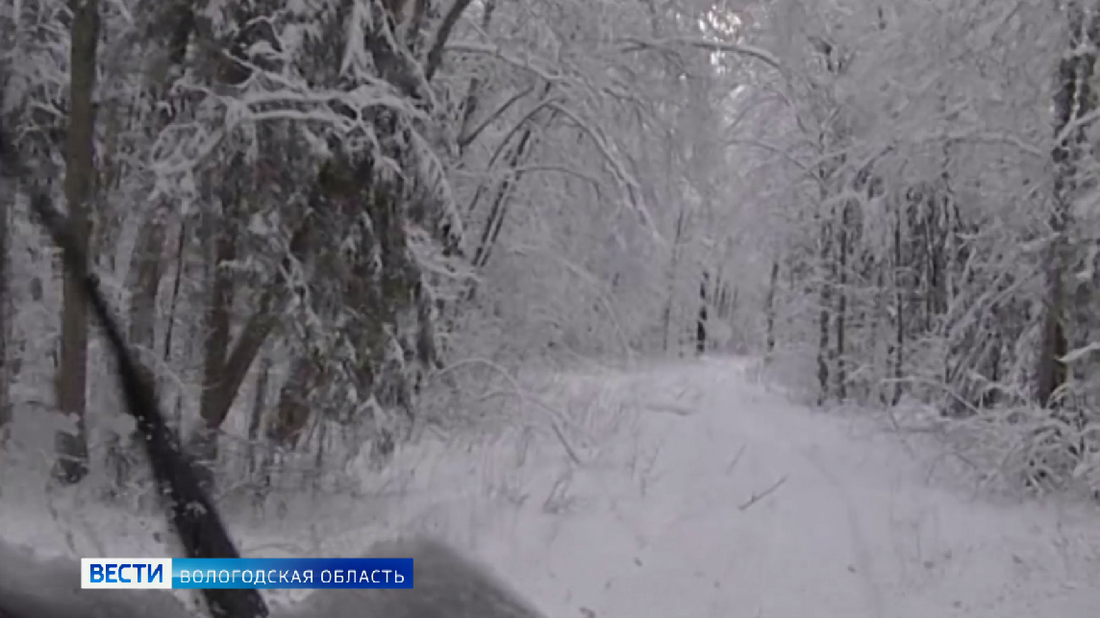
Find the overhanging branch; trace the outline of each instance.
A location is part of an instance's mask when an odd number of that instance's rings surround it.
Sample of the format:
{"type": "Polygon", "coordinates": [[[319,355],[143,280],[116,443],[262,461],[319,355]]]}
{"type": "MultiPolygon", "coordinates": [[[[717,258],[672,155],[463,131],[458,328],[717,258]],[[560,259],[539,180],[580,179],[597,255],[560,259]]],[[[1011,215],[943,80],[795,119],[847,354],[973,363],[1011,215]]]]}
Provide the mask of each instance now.
{"type": "Polygon", "coordinates": [[[781,69],[781,63],[775,55],[768,51],[754,46],[741,44],[707,40],[702,38],[682,37],[655,39],[642,39],[634,37],[618,38],[617,43],[623,46],[623,51],[631,51],[654,50],[671,51],[678,47],[685,47],[701,49],[706,51],[731,53],[746,56],[761,61],[775,69],[781,69]]]}

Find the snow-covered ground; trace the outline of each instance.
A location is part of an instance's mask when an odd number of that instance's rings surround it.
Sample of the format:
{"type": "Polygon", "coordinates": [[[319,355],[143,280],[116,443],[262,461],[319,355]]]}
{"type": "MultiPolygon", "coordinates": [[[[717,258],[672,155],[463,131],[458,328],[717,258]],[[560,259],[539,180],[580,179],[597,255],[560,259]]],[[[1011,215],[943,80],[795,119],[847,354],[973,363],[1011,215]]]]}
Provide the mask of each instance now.
{"type": "MultiPolygon", "coordinates": [[[[437,534],[478,556],[552,617],[702,618],[707,617],[846,618],[1095,616],[1100,606],[1100,510],[1086,505],[993,502],[963,490],[966,484],[930,484],[925,463],[938,453],[876,430],[873,422],[812,411],[793,404],[751,379],[748,360],[711,359],[606,376],[561,378],[555,391],[518,403],[534,414],[558,418],[564,440],[525,438],[522,431],[463,449],[427,446],[402,453],[386,478],[374,479],[376,491],[337,500],[302,499],[273,514],[229,517],[245,555],[355,555],[377,538],[412,529],[437,534]]],[[[42,555],[160,555],[167,550],[154,539],[155,519],[131,520],[85,504],[81,515],[65,514],[64,497],[52,496],[52,515],[44,516],[31,488],[13,488],[0,495],[0,538],[13,545],[31,545],[42,555]]]]}

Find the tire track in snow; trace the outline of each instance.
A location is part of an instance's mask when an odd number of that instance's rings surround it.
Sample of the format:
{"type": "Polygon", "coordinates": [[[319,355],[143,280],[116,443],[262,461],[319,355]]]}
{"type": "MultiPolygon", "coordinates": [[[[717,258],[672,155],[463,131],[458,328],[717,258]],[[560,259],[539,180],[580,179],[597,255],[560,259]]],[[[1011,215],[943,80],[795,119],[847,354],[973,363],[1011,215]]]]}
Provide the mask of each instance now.
{"type": "Polygon", "coordinates": [[[884,618],[882,593],[876,581],[873,553],[850,493],[834,472],[793,441],[781,418],[754,419],[743,411],[771,406],[773,397],[761,395],[738,379],[716,379],[711,385],[701,384],[706,374],[693,367],[694,373],[648,377],[645,386],[668,390],[670,382],[691,384],[707,394],[691,418],[672,425],[661,422],[675,437],[675,450],[685,456],[676,461],[676,481],[663,487],[663,492],[680,494],[678,501],[682,514],[674,524],[656,533],[656,541],[666,548],[691,548],[693,534],[706,529],[714,539],[732,543],[747,554],[732,564],[697,556],[696,561],[707,563],[711,574],[733,584],[740,609],[761,617],[801,615],[813,607],[820,615],[884,618]],[[766,486],[789,476],[792,481],[765,498],[760,495],[766,486]],[[839,566],[844,576],[833,571],[842,554],[850,552],[856,568],[839,566]],[[748,455],[733,465],[721,453],[748,455]],[[786,577],[787,591],[768,581],[786,577]],[[741,509],[750,493],[760,501],[741,509]],[[847,529],[847,542],[833,535],[847,529]],[[823,485],[832,489],[823,493],[823,485]]]}
{"type": "Polygon", "coordinates": [[[859,577],[864,585],[864,596],[873,618],[884,618],[884,606],[881,590],[875,579],[877,573],[871,547],[867,541],[858,512],[846,487],[821,459],[812,447],[811,449],[800,449],[800,454],[815,466],[815,471],[828,482],[842,498],[847,517],[850,537],[859,577]]]}
{"type": "MultiPolygon", "coordinates": [[[[1100,563],[1075,558],[1072,567],[1056,548],[1066,516],[1058,509],[1032,502],[1006,506],[962,496],[948,488],[928,484],[922,461],[938,453],[904,451],[892,436],[880,433],[869,420],[821,413],[793,403],[742,377],[723,380],[712,389],[736,403],[741,426],[764,443],[777,442],[814,467],[816,477],[823,478],[839,500],[822,500],[818,507],[824,520],[834,504],[846,508],[852,548],[859,565],[867,611],[878,617],[977,616],[999,618],[1051,615],[1073,617],[1094,616],[1100,603],[1100,590],[1094,586],[1066,586],[1066,582],[1100,581],[1100,563]],[[904,547],[912,540],[898,537],[896,515],[915,523],[916,548],[904,547]],[[917,588],[907,577],[907,569],[927,575],[917,588]],[[937,519],[931,529],[924,525],[930,511],[937,519]],[[852,430],[861,427],[873,430],[859,437],[852,430]],[[1027,577],[1020,575],[1026,565],[1027,577]]],[[[1075,517],[1076,555],[1088,554],[1088,547],[1100,548],[1095,508],[1068,507],[1071,512],[1088,511],[1075,517]]]]}

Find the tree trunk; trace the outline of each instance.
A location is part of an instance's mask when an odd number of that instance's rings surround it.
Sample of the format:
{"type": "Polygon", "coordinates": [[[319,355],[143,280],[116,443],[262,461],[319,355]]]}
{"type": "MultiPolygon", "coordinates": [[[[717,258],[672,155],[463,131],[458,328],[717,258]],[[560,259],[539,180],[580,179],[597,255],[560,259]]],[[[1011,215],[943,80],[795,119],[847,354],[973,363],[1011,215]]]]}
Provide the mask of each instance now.
{"type": "Polygon", "coordinates": [[[1067,235],[1070,223],[1072,201],[1076,198],[1078,164],[1087,145],[1086,126],[1074,126],[1096,108],[1090,84],[1095,68],[1098,20],[1091,6],[1085,9],[1075,2],[1068,6],[1070,38],[1069,46],[1058,67],[1057,88],[1054,96],[1055,134],[1059,139],[1052,153],[1054,165],[1054,202],[1049,219],[1051,238],[1044,260],[1043,270],[1045,294],[1041,330],[1040,348],[1036,368],[1036,398],[1041,405],[1051,405],[1053,396],[1066,381],[1066,367],[1061,360],[1068,348],[1063,319],[1065,314],[1063,277],[1068,261],[1069,242],[1067,235]]]}
{"type": "MultiPolygon", "coordinates": [[[[507,171],[505,177],[501,182],[491,206],[489,214],[484,223],[479,244],[476,248],[472,264],[477,270],[485,267],[490,257],[492,249],[499,236],[507,213],[511,191],[518,183],[522,176],[521,172],[507,171]]],[[[533,135],[533,129],[529,127],[523,131],[508,161],[508,170],[514,170],[519,167],[532,143],[533,135]]]]}
{"type": "MultiPolygon", "coordinates": [[[[233,218],[220,221],[215,262],[207,319],[208,329],[207,338],[204,342],[204,388],[200,404],[200,425],[190,439],[198,460],[212,463],[217,457],[217,432],[226,418],[251,365],[277,322],[278,306],[285,302],[286,295],[284,271],[290,267],[290,258],[286,258],[271,282],[261,294],[256,307],[243,326],[235,344],[229,352],[229,313],[232,302],[232,280],[216,266],[236,257],[236,236],[226,226],[238,224],[233,218]]],[[[289,246],[292,257],[302,259],[310,237],[310,218],[306,217],[292,235],[289,246]]],[[[213,479],[208,473],[204,482],[209,482],[213,479]]]]}
{"type": "MultiPolygon", "coordinates": [[[[95,86],[97,49],[100,21],[98,0],[72,0],[70,103],[70,113],[65,149],[66,176],[64,186],[73,238],[78,250],[87,251],[92,217],[89,211],[94,183],[94,120],[93,97],[95,86]]],[[[88,326],[87,310],[80,282],[66,271],[64,275],[61,335],[61,355],[57,383],[59,409],[72,425],[56,433],[55,444],[58,459],[53,473],[58,479],[68,483],[78,483],[88,472],[88,454],[85,422],[88,326]]]]}
{"type": "Polygon", "coordinates": [[[904,304],[905,296],[902,274],[902,242],[901,215],[898,211],[894,224],[893,237],[893,274],[895,325],[895,337],[893,353],[893,369],[894,387],[891,401],[892,405],[897,405],[900,401],[902,393],[902,385],[901,381],[905,356],[905,308],[904,304]]]}
{"type": "MultiPolygon", "coordinates": [[[[472,264],[476,269],[483,269],[488,262],[493,248],[499,237],[505,219],[507,215],[511,197],[523,176],[522,171],[516,171],[527,158],[533,146],[537,141],[534,118],[541,113],[542,106],[548,99],[552,86],[548,83],[544,88],[534,111],[528,114],[524,122],[528,125],[519,132],[519,138],[506,157],[507,167],[504,177],[497,188],[486,220],[483,225],[478,246],[475,251],[472,264]]],[[[475,210],[483,191],[480,185],[471,202],[469,209],[471,213],[475,210]]],[[[507,142],[515,133],[511,131],[500,146],[503,149],[507,142]]],[[[544,124],[551,123],[555,115],[551,113],[544,124]]],[[[469,297],[473,298],[477,288],[472,288],[469,297]]]]}
{"type": "Polygon", "coordinates": [[[705,353],[707,348],[707,328],[706,328],[708,316],[707,311],[707,290],[709,278],[709,273],[704,270],[700,284],[700,302],[697,319],[696,328],[696,352],[701,355],[705,353]]]}
{"type": "MultiPolygon", "coordinates": [[[[458,155],[460,162],[465,158],[466,150],[473,138],[472,127],[473,118],[479,109],[480,103],[480,96],[481,80],[476,76],[471,78],[467,90],[462,106],[462,118],[457,135],[459,136],[458,143],[459,150],[458,155]]],[[[488,32],[492,16],[496,7],[496,0],[488,0],[484,2],[481,23],[482,31],[488,32]]]]}
{"type": "Polygon", "coordinates": [[[838,399],[842,401],[847,398],[847,372],[845,363],[846,345],[846,326],[848,298],[847,294],[849,239],[849,203],[842,206],[841,219],[838,232],[838,254],[835,266],[837,287],[835,330],[836,345],[835,350],[836,390],[838,399]]]}
{"type": "Polygon", "coordinates": [[[274,422],[269,425],[268,436],[278,447],[295,448],[310,417],[310,409],[308,403],[308,395],[318,376],[317,365],[303,353],[294,360],[286,382],[280,390],[280,394],[276,409],[274,422]]]}
{"type": "Polygon", "coordinates": [[[766,352],[767,358],[770,358],[774,350],[775,344],[775,323],[776,319],[775,310],[775,300],[779,269],[779,260],[774,259],[770,270],[769,283],[765,300],[766,330],[766,352]]]}
{"type": "Polygon", "coordinates": [[[6,440],[7,428],[12,419],[12,412],[10,396],[10,387],[13,376],[9,359],[15,352],[12,341],[14,310],[13,285],[10,265],[11,215],[14,204],[14,192],[8,192],[4,198],[0,198],[0,445],[6,440]]]}
{"type": "Polygon", "coordinates": [[[686,206],[681,205],[676,221],[673,241],[670,267],[668,296],[663,314],[663,351],[668,352],[673,307],[675,298],[676,280],[681,243],[685,224],[686,212],[686,206]]]}
{"type": "Polygon", "coordinates": [[[818,261],[819,308],[818,325],[819,337],[817,355],[817,374],[819,389],[818,405],[823,404],[831,395],[831,390],[829,386],[830,370],[830,348],[831,299],[830,276],[828,262],[830,257],[832,240],[830,226],[827,217],[822,217],[820,224],[820,243],[818,261]]]}
{"type": "Polygon", "coordinates": [[[227,409],[231,403],[223,400],[224,394],[222,384],[226,378],[226,360],[230,339],[230,316],[234,295],[234,282],[232,276],[224,266],[237,258],[237,242],[235,213],[237,205],[224,202],[221,216],[210,216],[205,227],[214,244],[213,257],[208,276],[209,292],[206,308],[202,390],[200,401],[200,422],[191,440],[194,455],[203,470],[203,481],[209,484],[213,479],[213,467],[217,457],[217,432],[224,417],[219,414],[222,409],[227,409]]]}
{"type": "MultiPolygon", "coordinates": [[[[130,344],[139,352],[155,352],[156,301],[162,274],[162,252],[166,239],[166,227],[167,207],[159,204],[148,216],[132,252],[127,287],[130,292],[129,325],[128,333],[130,344]]],[[[121,436],[113,433],[108,438],[108,462],[114,473],[115,488],[121,489],[129,480],[131,467],[135,463],[136,447],[139,443],[135,436],[121,436]]],[[[155,372],[150,369],[153,363],[143,362],[138,364],[138,370],[144,374],[146,379],[153,383],[155,372]]]]}
{"type": "Polygon", "coordinates": [[[271,365],[271,359],[265,355],[261,361],[254,395],[252,411],[248,426],[248,440],[247,457],[249,478],[256,474],[256,462],[255,449],[260,437],[260,429],[266,403],[266,394],[271,365]]]}
{"type": "MultiPolygon", "coordinates": [[[[177,243],[177,249],[175,259],[175,272],[172,287],[172,294],[167,317],[163,348],[163,360],[166,365],[170,362],[172,355],[174,330],[181,285],[185,267],[184,257],[186,244],[186,237],[188,226],[186,221],[181,221],[177,243]]],[[[182,428],[182,419],[179,414],[182,410],[182,394],[177,387],[176,392],[176,404],[173,422],[178,435],[182,428]]],[[[185,353],[185,358],[190,356],[185,353]]]]}

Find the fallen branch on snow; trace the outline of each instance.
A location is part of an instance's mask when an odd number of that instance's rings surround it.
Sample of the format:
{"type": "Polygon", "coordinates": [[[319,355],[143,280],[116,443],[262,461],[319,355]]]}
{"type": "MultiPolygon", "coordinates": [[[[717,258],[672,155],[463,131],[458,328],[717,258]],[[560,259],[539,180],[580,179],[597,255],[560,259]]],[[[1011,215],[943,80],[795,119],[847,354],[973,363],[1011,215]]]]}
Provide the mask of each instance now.
{"type": "Polygon", "coordinates": [[[740,506],[739,505],[739,510],[744,511],[746,510],[759,501],[776,491],[781,486],[784,484],[788,477],[785,475],[771,486],[758,494],[754,493],[748,501],[740,506]]]}

